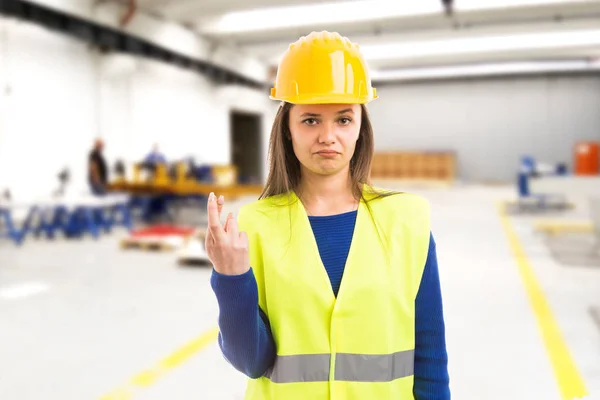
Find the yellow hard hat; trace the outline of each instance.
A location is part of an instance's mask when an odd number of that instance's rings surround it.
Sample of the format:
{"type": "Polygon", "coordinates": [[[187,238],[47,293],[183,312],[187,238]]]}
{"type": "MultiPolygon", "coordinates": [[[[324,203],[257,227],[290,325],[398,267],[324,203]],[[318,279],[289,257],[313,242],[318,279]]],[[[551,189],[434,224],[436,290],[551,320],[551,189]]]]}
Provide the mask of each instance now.
{"type": "Polygon", "coordinates": [[[365,104],[377,98],[376,89],[372,87],[367,64],[357,45],[338,33],[325,31],[310,33],[289,46],[279,65],[275,85],[271,90],[271,99],[297,104],[365,104]]]}

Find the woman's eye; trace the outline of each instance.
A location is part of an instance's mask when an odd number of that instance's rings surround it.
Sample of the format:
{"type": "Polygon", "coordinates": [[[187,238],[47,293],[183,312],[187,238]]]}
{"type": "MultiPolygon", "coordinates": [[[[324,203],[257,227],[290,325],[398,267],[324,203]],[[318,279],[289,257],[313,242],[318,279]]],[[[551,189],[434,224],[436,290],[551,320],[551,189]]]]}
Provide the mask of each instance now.
{"type": "Polygon", "coordinates": [[[306,119],[302,122],[308,125],[314,125],[317,121],[317,120],[313,118],[308,118],[310,119],[306,119]]]}
{"type": "Polygon", "coordinates": [[[351,121],[351,119],[349,118],[341,118],[340,121],[343,125],[346,125],[350,123],[351,121]]]}

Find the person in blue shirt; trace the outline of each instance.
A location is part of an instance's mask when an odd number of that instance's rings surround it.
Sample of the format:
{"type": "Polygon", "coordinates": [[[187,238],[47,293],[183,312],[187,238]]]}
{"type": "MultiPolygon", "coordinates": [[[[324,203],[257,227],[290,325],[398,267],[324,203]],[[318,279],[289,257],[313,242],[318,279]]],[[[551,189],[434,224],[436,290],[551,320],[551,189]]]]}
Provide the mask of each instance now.
{"type": "Polygon", "coordinates": [[[167,162],[165,157],[159,150],[158,144],[155,143],[152,148],[152,151],[145,157],[144,162],[145,163],[157,165],[155,164],[166,164],[166,161],[167,162]]]}

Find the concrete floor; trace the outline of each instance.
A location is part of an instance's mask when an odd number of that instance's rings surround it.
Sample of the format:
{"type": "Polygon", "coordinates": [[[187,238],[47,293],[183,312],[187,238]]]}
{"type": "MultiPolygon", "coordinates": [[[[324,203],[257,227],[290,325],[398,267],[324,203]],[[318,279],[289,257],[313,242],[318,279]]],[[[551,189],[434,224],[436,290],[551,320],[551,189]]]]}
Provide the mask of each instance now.
{"type": "MultiPolygon", "coordinates": [[[[212,332],[205,347],[203,335],[215,327],[218,312],[209,283],[210,270],[204,267],[177,267],[173,253],[148,253],[118,250],[118,236],[114,235],[97,240],[47,242],[31,240],[18,249],[8,242],[0,241],[0,399],[36,400],[131,399],[149,400],[168,399],[242,399],[246,379],[223,361],[212,332]],[[159,363],[194,339],[196,346],[178,353],[167,362],[159,363]]],[[[460,187],[452,189],[413,189],[431,200],[444,296],[451,383],[453,399],[528,399],[561,400],[559,387],[513,254],[496,207],[497,200],[514,198],[513,188],[460,187]]],[[[509,219],[553,313],[563,337],[592,399],[600,397],[600,331],[589,311],[590,306],[600,307],[600,268],[560,266],[551,258],[540,237],[533,232],[531,218],[519,216],[509,219]]],[[[585,216],[585,206],[570,212],[575,217],[585,216]]]]}

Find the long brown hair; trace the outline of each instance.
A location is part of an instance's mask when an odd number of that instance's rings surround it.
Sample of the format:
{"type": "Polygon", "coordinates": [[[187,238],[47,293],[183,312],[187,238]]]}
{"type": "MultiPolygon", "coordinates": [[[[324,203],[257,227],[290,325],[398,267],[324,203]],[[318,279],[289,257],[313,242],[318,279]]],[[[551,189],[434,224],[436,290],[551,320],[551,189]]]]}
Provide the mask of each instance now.
{"type": "MultiPolygon", "coordinates": [[[[287,193],[291,191],[297,191],[301,180],[301,165],[294,152],[291,140],[291,134],[289,126],[289,113],[293,105],[285,101],[279,108],[272,126],[269,147],[269,173],[264,189],[259,198],[260,199],[287,193]]],[[[354,153],[350,161],[350,176],[353,194],[356,200],[362,199],[366,202],[363,191],[365,187],[373,196],[369,196],[370,200],[398,193],[393,191],[376,190],[371,184],[370,173],[374,150],[374,134],[368,111],[363,103],[362,108],[360,130],[354,153]]]]}

